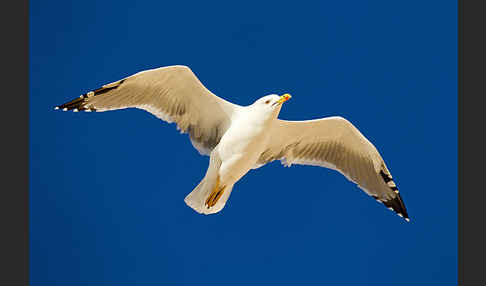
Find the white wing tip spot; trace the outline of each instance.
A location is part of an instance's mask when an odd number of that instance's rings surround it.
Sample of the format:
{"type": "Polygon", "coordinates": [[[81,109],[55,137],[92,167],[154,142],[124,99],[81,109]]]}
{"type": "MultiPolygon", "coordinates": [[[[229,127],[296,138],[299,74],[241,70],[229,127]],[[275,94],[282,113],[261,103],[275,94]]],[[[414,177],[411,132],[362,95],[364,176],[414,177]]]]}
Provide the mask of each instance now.
{"type": "Polygon", "coordinates": [[[87,112],[91,112],[91,109],[86,109],[83,111],[87,112]]]}
{"type": "Polygon", "coordinates": [[[403,218],[403,215],[401,213],[397,213],[397,215],[403,218]]]}
{"type": "Polygon", "coordinates": [[[410,219],[409,218],[405,218],[406,221],[409,222],[410,222],[410,219]]]}
{"type": "Polygon", "coordinates": [[[54,109],[54,110],[58,110],[60,108],[56,106],[54,109]]]}
{"type": "Polygon", "coordinates": [[[63,111],[67,111],[67,108],[63,108],[63,111]]]}
{"type": "Polygon", "coordinates": [[[389,210],[393,211],[393,208],[392,207],[388,207],[389,210]]]}
{"type": "Polygon", "coordinates": [[[72,112],[76,112],[80,111],[76,108],[72,110],[74,111],[72,112]]]}

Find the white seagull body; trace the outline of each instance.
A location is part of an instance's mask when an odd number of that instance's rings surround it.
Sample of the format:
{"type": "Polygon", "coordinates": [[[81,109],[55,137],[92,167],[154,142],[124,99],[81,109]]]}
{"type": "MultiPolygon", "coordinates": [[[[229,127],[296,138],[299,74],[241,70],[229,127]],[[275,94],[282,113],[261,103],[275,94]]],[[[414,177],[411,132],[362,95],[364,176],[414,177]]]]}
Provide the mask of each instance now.
{"type": "Polygon", "coordinates": [[[356,184],[369,195],[409,221],[407,211],[390,173],[376,148],[348,121],[341,117],[332,117],[303,121],[285,121],[277,118],[283,103],[289,99],[290,95],[279,96],[274,94],[262,97],[249,106],[239,106],[216,96],[206,89],[189,68],[185,66],[169,66],[140,72],[87,93],[67,103],[56,107],[56,109],[79,111],[104,111],[128,108],[141,108],[170,123],[174,121],[182,132],[187,132],[194,147],[202,154],[210,156],[210,162],[204,178],[185,199],[186,204],[199,213],[208,214],[219,212],[225,205],[235,183],[249,171],[275,160],[281,160],[284,165],[299,164],[320,166],[337,170],[356,184]]]}

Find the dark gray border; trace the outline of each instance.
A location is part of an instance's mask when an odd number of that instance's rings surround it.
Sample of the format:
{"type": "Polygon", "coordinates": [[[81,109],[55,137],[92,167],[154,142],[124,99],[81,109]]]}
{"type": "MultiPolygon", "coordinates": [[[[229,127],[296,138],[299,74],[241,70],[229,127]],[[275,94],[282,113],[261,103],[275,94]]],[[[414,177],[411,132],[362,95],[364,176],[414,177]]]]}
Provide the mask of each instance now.
{"type": "Polygon", "coordinates": [[[459,7],[463,12],[459,28],[459,94],[459,148],[458,152],[459,158],[458,174],[459,178],[459,228],[458,232],[459,236],[459,277],[459,285],[484,285],[485,264],[484,260],[486,239],[484,214],[486,210],[484,205],[486,194],[485,188],[478,185],[485,179],[484,168],[484,152],[486,144],[484,139],[485,124],[484,115],[486,114],[485,107],[481,99],[485,98],[485,72],[486,68],[484,34],[484,5],[480,5],[481,1],[461,1],[459,7]]]}
{"type": "Polygon", "coordinates": [[[2,110],[0,117],[2,124],[2,158],[1,162],[2,170],[2,186],[0,204],[0,235],[2,242],[0,252],[0,285],[29,285],[29,244],[28,235],[29,227],[28,223],[29,163],[29,147],[28,143],[29,131],[29,107],[28,103],[29,91],[28,40],[29,2],[25,0],[20,1],[10,1],[3,3],[3,14],[0,18],[0,24],[2,28],[2,78],[1,102],[2,110]]]}

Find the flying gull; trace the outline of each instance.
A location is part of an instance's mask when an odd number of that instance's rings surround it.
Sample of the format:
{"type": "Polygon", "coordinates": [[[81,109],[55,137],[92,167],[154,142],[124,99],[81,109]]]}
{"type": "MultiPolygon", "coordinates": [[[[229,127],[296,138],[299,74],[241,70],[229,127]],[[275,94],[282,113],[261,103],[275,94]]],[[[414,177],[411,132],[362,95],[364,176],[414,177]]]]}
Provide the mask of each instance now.
{"type": "Polygon", "coordinates": [[[198,213],[211,214],[219,212],[226,204],[235,183],[251,169],[255,169],[274,160],[280,160],[284,165],[299,164],[325,167],[338,171],[369,195],[409,222],[409,217],[397,187],[380,154],[371,142],[366,139],[356,127],[347,120],[338,116],[302,121],[290,121],[277,119],[282,104],[292,97],[288,93],[281,96],[273,94],[262,97],[249,106],[240,106],[229,102],[213,94],[200,82],[191,69],[185,66],[168,66],[140,72],[120,80],[110,83],[54,108],[62,110],[97,112],[128,108],[137,108],[142,109],[169,123],[175,122],[180,131],[188,134],[193,145],[201,154],[210,156],[209,166],[203,179],[185,198],[184,202],[198,213]]]}

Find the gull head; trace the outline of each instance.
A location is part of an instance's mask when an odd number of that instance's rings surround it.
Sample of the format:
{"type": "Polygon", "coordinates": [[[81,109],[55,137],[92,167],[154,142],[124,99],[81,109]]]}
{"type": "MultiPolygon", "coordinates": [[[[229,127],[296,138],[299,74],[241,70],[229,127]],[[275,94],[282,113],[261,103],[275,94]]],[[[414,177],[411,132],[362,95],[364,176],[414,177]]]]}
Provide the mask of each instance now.
{"type": "Polygon", "coordinates": [[[258,112],[262,112],[270,115],[271,114],[275,116],[275,118],[279,114],[282,104],[291,98],[291,95],[287,93],[281,96],[280,96],[276,94],[271,94],[258,99],[251,105],[251,109],[258,110],[258,112]]]}

